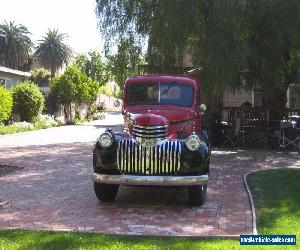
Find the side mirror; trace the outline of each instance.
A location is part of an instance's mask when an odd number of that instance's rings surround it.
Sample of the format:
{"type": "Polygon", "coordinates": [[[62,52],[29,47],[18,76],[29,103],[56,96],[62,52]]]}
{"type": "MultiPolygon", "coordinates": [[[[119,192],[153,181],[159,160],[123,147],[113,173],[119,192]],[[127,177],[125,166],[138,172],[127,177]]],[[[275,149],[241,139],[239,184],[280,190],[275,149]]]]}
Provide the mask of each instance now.
{"type": "Polygon", "coordinates": [[[206,104],[201,104],[199,107],[199,111],[200,115],[204,114],[207,109],[206,104]]]}

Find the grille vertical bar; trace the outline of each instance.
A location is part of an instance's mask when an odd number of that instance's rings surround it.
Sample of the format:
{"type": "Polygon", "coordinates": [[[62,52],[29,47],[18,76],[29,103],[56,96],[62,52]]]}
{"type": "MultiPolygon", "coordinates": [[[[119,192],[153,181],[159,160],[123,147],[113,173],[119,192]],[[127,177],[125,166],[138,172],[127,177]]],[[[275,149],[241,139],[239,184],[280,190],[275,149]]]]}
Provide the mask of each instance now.
{"type": "Polygon", "coordinates": [[[118,143],[117,156],[117,162],[119,171],[124,174],[147,175],[176,175],[180,168],[181,144],[177,141],[162,141],[159,145],[152,147],[145,147],[137,143],[133,140],[129,139],[130,140],[122,140],[118,143]]]}
{"type": "Polygon", "coordinates": [[[125,174],[148,175],[176,175],[180,168],[181,144],[177,141],[163,141],[158,145],[154,147],[145,147],[137,143],[133,140],[122,140],[118,143],[117,156],[117,160],[118,168],[121,173],[125,174]]]}

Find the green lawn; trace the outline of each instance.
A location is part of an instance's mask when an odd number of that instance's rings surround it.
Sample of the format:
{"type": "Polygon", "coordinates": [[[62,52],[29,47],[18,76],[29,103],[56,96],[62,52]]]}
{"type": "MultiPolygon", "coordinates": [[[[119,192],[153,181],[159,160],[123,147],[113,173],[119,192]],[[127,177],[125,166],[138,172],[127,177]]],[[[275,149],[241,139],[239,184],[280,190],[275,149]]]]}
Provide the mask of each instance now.
{"type": "Polygon", "coordinates": [[[300,240],[300,169],[282,169],[280,170],[276,170],[260,171],[253,174],[249,175],[249,182],[255,202],[257,220],[260,234],[296,234],[299,242],[300,240]]]}
{"type": "MultiPolygon", "coordinates": [[[[231,240],[207,239],[164,237],[115,236],[99,234],[76,233],[62,232],[37,232],[18,230],[10,230],[0,229],[0,249],[85,249],[205,249],[209,250],[216,249],[256,249],[297,249],[297,247],[288,247],[268,246],[264,247],[258,246],[240,246],[239,241],[231,240]]],[[[272,170],[268,171],[263,171],[252,174],[249,177],[250,186],[256,203],[259,231],[262,234],[296,234],[299,242],[300,235],[300,170],[272,170]]]]}

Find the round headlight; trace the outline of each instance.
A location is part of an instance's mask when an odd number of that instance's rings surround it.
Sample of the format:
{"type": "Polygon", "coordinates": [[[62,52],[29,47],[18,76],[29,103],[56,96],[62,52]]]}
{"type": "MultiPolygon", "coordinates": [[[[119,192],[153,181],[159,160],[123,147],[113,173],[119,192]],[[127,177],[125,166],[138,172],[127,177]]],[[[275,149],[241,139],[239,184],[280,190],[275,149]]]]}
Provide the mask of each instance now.
{"type": "Polygon", "coordinates": [[[106,133],[102,134],[99,138],[99,142],[102,147],[107,148],[111,146],[113,142],[112,134],[111,136],[109,133],[106,133]]]}
{"type": "Polygon", "coordinates": [[[195,151],[199,149],[201,140],[200,139],[197,135],[193,134],[189,136],[186,141],[186,147],[191,151],[195,151]]]}

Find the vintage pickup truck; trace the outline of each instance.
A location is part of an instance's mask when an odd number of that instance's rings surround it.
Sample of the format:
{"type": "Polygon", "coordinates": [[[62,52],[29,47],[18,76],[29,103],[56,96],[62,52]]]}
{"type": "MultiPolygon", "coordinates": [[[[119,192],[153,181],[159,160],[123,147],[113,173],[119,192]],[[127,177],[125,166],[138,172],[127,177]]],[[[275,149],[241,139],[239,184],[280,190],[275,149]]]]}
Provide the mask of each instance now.
{"type": "Polygon", "coordinates": [[[114,200],[120,185],[133,185],[188,186],[190,205],[202,205],[205,200],[209,173],[210,157],[210,147],[207,132],[201,127],[201,117],[205,110],[205,105],[200,103],[200,83],[198,79],[186,76],[142,75],[128,78],[125,83],[122,114],[124,115],[124,131],[114,132],[108,128],[99,137],[94,147],[93,154],[93,163],[94,173],[92,177],[97,198],[104,202],[114,200]]]}

